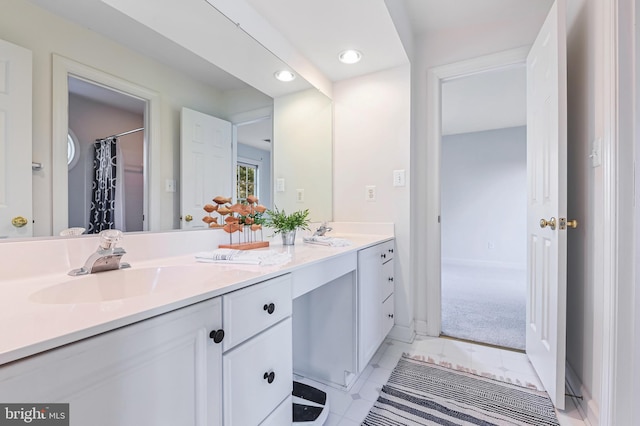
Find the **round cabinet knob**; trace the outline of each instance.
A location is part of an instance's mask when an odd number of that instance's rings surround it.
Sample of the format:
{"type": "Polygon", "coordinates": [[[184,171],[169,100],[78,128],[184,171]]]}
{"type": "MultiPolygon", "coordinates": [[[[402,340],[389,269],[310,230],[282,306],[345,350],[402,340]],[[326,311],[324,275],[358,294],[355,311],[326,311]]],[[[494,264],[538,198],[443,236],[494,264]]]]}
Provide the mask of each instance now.
{"type": "Polygon", "coordinates": [[[275,307],[274,303],[264,304],[263,309],[265,312],[266,310],[268,314],[273,314],[274,310],[275,312],[275,307]]]}
{"type": "Polygon", "coordinates": [[[224,330],[220,329],[221,330],[214,330],[210,332],[209,337],[216,343],[220,343],[224,338],[224,334],[225,336],[224,330]]]}
{"type": "Polygon", "coordinates": [[[272,370],[271,372],[265,372],[263,376],[263,379],[267,380],[267,381],[270,385],[275,379],[275,374],[272,370]]]}

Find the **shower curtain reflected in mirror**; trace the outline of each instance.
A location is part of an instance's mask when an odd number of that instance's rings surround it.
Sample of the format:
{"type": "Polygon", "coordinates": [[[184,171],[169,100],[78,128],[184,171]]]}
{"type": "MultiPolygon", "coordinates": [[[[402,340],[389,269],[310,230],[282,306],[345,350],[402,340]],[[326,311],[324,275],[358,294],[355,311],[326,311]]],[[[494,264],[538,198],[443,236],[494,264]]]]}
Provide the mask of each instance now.
{"type": "Polygon", "coordinates": [[[123,168],[117,166],[122,163],[122,156],[117,137],[110,137],[105,139],[96,140],[94,144],[94,158],[93,163],[94,175],[92,185],[92,194],[88,229],[87,233],[98,233],[105,229],[125,229],[124,223],[123,168]]]}

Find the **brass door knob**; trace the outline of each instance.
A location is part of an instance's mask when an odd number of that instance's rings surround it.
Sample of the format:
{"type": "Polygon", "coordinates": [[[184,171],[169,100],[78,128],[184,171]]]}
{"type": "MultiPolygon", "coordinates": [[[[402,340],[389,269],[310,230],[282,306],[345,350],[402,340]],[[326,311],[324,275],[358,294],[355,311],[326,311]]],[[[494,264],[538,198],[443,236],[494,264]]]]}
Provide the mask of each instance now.
{"type": "Polygon", "coordinates": [[[574,219],[575,220],[568,220],[565,218],[560,218],[559,223],[559,228],[562,230],[566,230],[567,228],[571,228],[576,229],[578,226],[578,221],[574,219]]]}
{"type": "Polygon", "coordinates": [[[543,228],[547,227],[548,226],[553,230],[555,230],[556,226],[556,221],[555,217],[553,217],[549,220],[543,219],[540,220],[540,227],[543,228]]]}
{"type": "Polygon", "coordinates": [[[24,227],[28,223],[27,219],[21,216],[17,216],[12,219],[11,222],[13,226],[19,228],[24,227]]]}
{"type": "Polygon", "coordinates": [[[185,218],[186,221],[189,222],[193,220],[193,219],[192,215],[186,215],[185,218]]]}

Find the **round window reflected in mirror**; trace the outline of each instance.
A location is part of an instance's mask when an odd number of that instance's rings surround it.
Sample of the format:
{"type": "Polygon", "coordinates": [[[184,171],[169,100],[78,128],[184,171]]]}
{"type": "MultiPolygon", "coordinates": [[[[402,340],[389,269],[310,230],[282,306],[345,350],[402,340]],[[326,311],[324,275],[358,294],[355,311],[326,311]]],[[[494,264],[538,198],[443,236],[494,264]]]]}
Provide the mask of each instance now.
{"type": "Polygon", "coordinates": [[[68,132],[67,145],[67,157],[68,169],[72,169],[77,163],[79,158],[80,150],[77,137],[70,128],[68,132]]]}

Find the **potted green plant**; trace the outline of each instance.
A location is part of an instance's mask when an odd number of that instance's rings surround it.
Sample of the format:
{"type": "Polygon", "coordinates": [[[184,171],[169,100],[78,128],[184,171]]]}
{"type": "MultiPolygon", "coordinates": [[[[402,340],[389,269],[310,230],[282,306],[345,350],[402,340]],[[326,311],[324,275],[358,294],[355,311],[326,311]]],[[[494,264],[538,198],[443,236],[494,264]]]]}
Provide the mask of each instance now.
{"type": "Polygon", "coordinates": [[[310,221],[309,216],[309,210],[307,209],[287,214],[284,209],[280,210],[276,207],[272,210],[267,210],[268,217],[266,220],[266,225],[273,229],[275,234],[282,234],[283,245],[294,245],[296,230],[299,229],[309,230],[308,226],[310,221]]]}

